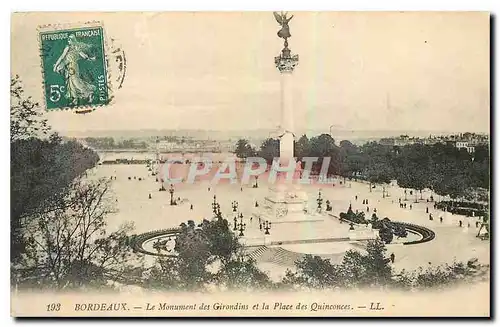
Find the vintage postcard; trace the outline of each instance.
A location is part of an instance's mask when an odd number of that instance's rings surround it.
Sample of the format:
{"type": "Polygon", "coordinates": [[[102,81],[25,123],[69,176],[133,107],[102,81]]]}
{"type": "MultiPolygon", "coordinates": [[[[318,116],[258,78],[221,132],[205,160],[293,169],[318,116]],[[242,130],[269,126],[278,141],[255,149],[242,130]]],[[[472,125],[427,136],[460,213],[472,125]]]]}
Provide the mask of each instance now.
{"type": "Polygon", "coordinates": [[[11,177],[11,315],[17,317],[209,317],[490,317],[490,185],[490,14],[484,12],[277,12],[18,12],[11,16],[11,177]]]}

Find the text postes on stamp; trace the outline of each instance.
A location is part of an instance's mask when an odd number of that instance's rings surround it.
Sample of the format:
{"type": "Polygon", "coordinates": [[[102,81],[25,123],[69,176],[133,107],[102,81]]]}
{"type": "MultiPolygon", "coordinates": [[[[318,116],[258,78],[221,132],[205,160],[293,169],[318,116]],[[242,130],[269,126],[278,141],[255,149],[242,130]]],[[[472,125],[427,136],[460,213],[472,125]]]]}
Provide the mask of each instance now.
{"type": "Polygon", "coordinates": [[[41,31],[39,35],[40,41],[46,110],[63,109],[87,109],[108,104],[111,98],[108,83],[108,78],[105,51],[104,31],[102,26],[87,26],[87,27],[41,31]]]}

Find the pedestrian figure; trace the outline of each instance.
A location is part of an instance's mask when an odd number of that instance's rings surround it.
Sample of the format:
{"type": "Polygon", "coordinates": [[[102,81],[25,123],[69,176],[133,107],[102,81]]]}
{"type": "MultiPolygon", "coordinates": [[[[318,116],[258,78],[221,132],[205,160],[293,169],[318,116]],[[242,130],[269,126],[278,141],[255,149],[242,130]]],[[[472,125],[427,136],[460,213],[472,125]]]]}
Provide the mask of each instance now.
{"type": "Polygon", "coordinates": [[[391,253],[390,258],[391,262],[394,263],[395,259],[395,254],[393,253],[391,253]]]}
{"type": "Polygon", "coordinates": [[[193,204],[190,205],[190,210],[193,210],[193,204]]]}
{"type": "Polygon", "coordinates": [[[242,193],[243,189],[243,188],[241,187],[240,189],[242,193]]]}
{"type": "Polygon", "coordinates": [[[404,208],[406,209],[407,208],[407,204],[405,202],[404,204],[404,208]]]}
{"type": "Polygon", "coordinates": [[[374,213],[378,212],[377,211],[376,207],[375,209],[374,207],[374,213]]]}
{"type": "Polygon", "coordinates": [[[149,195],[149,199],[152,199],[152,196],[150,192],[149,195]]]}
{"type": "Polygon", "coordinates": [[[410,204],[409,208],[411,211],[412,207],[412,204],[410,204]]]}
{"type": "Polygon", "coordinates": [[[259,229],[262,230],[262,223],[259,223],[259,229]]]}
{"type": "Polygon", "coordinates": [[[259,205],[257,201],[255,203],[255,207],[258,207],[259,205]]]}
{"type": "Polygon", "coordinates": [[[367,212],[369,212],[369,207],[367,205],[367,212]]]}
{"type": "Polygon", "coordinates": [[[463,222],[460,220],[459,223],[459,227],[462,227],[463,222]]]}
{"type": "Polygon", "coordinates": [[[470,222],[468,222],[468,226],[466,227],[470,228],[470,222]]]}
{"type": "Polygon", "coordinates": [[[401,203],[401,198],[399,198],[399,203],[401,203]]]}
{"type": "Polygon", "coordinates": [[[366,205],[368,205],[368,199],[366,199],[366,205]]]}
{"type": "Polygon", "coordinates": [[[431,212],[429,215],[429,220],[432,221],[433,219],[431,212]]]}
{"type": "Polygon", "coordinates": [[[252,222],[253,216],[250,216],[250,222],[252,222]]]}
{"type": "Polygon", "coordinates": [[[208,192],[210,192],[211,188],[209,186],[208,188],[208,192]]]}
{"type": "Polygon", "coordinates": [[[477,220],[475,224],[476,228],[478,228],[478,226],[479,222],[477,220]]]}
{"type": "Polygon", "coordinates": [[[440,223],[444,222],[443,221],[443,217],[440,217],[440,223]]]}
{"type": "Polygon", "coordinates": [[[429,209],[430,208],[426,207],[426,213],[429,213],[429,209]]]}
{"type": "Polygon", "coordinates": [[[363,206],[365,204],[365,200],[363,200],[362,202],[363,206]]]}

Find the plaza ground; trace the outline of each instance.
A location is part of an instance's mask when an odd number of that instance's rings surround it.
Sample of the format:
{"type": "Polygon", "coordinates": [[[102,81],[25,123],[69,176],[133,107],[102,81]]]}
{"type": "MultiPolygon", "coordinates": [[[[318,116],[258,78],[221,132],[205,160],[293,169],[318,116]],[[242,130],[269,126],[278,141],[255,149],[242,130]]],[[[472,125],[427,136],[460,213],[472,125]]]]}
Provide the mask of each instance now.
{"type": "MultiPolygon", "coordinates": [[[[133,222],[137,234],[159,229],[177,227],[183,222],[190,220],[198,222],[205,218],[209,219],[213,218],[212,205],[215,194],[224,217],[228,219],[232,227],[234,215],[231,203],[237,200],[239,212],[243,214],[246,225],[245,235],[263,235],[264,231],[260,231],[258,221],[249,219],[256,210],[255,203],[262,205],[268,192],[268,186],[265,180],[258,180],[259,188],[252,188],[252,181],[247,185],[225,183],[211,186],[209,180],[193,184],[182,183],[175,185],[174,199],[180,198],[179,205],[171,207],[169,191],[159,192],[160,185],[144,165],[101,165],[94,168],[90,178],[105,178],[116,177],[112,182],[113,195],[116,199],[116,212],[107,217],[108,230],[114,230],[126,222],[133,222]]],[[[331,202],[333,215],[338,216],[340,212],[345,212],[351,202],[353,210],[365,211],[366,217],[371,216],[375,208],[380,219],[387,217],[393,221],[406,222],[428,227],[437,234],[431,242],[413,245],[391,244],[387,245],[388,254],[395,253],[394,269],[397,271],[402,269],[411,270],[431,265],[437,265],[476,258],[482,263],[490,264],[489,241],[483,241],[476,237],[478,230],[475,223],[478,218],[447,214],[441,223],[439,219],[444,213],[440,210],[433,209],[433,203],[426,202],[432,193],[424,191],[422,195],[423,199],[415,203],[415,194],[411,195],[407,194],[407,209],[402,209],[399,205],[399,198],[404,201],[404,190],[393,185],[386,188],[387,195],[384,199],[381,185],[371,189],[367,183],[348,181],[341,185],[337,179],[334,184],[322,185],[302,185],[301,189],[308,194],[311,209],[315,207],[319,189],[321,189],[323,199],[331,202]],[[430,222],[426,207],[435,219],[430,222]],[[368,205],[362,205],[363,199],[368,199],[368,205]],[[459,227],[460,219],[463,223],[463,227],[459,227]]],[[[308,244],[293,244],[279,246],[289,255],[307,253],[316,254],[331,259],[334,264],[340,262],[347,249],[363,249],[357,242],[323,242],[308,244]]],[[[339,224],[338,219],[326,216],[320,228],[307,230],[307,238],[322,238],[341,235],[348,229],[347,224],[339,224]]],[[[289,266],[272,260],[259,263],[259,267],[278,279],[289,266]]],[[[271,235],[289,235],[290,239],[295,239],[292,232],[280,230],[280,224],[274,224],[270,231],[271,235]]],[[[307,223],[295,224],[303,230],[308,228],[307,223]]],[[[288,230],[294,226],[286,226],[288,230]]],[[[433,196],[438,201],[438,195],[433,196]]]]}

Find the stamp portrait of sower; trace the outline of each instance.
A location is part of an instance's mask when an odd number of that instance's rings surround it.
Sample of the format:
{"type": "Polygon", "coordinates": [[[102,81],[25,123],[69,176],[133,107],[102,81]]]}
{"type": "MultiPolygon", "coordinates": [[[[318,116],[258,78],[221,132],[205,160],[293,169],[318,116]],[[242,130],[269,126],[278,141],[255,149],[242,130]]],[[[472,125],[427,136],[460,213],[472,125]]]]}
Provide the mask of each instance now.
{"type": "Polygon", "coordinates": [[[63,30],[57,30],[40,33],[42,65],[44,78],[46,109],[73,109],[90,108],[108,104],[110,99],[109,93],[107,68],[105,55],[103,31],[102,26],[63,30]]]}

